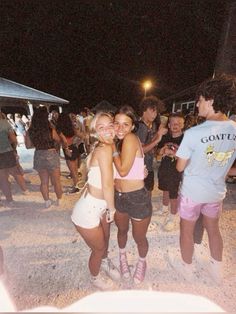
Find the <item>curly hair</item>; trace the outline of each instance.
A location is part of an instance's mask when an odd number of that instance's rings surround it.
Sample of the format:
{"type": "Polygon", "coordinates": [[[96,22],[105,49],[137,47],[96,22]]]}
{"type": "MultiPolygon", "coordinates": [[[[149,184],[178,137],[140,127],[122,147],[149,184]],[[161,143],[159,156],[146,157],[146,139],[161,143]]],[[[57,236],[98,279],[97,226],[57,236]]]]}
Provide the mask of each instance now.
{"type": "Polygon", "coordinates": [[[76,134],[75,133],[74,129],[73,124],[70,117],[68,113],[61,113],[58,118],[57,123],[56,129],[60,135],[60,133],[62,133],[67,137],[72,137],[76,134]]]}
{"type": "Polygon", "coordinates": [[[30,126],[28,131],[31,140],[34,145],[42,145],[51,143],[52,139],[52,127],[48,119],[48,112],[46,107],[40,107],[35,109],[32,118],[30,126]]]}
{"type": "Polygon", "coordinates": [[[207,100],[213,100],[213,109],[217,112],[221,112],[226,114],[236,106],[236,77],[224,74],[220,75],[220,76],[204,81],[199,87],[196,94],[196,101],[198,101],[201,95],[207,100]]]}
{"type": "Polygon", "coordinates": [[[159,99],[155,96],[151,96],[143,98],[139,106],[139,114],[142,116],[145,111],[149,108],[154,109],[156,109],[159,113],[165,110],[165,104],[159,99]]]}

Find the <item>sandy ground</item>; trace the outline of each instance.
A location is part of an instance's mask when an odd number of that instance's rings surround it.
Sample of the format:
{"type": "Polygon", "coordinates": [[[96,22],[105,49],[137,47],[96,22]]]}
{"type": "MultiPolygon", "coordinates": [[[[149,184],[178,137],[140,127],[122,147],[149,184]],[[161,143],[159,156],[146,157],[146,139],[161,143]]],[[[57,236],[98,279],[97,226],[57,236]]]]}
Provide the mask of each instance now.
{"type": "MultiPolygon", "coordinates": [[[[60,208],[53,206],[46,211],[39,189],[39,179],[36,172],[32,168],[32,160],[33,150],[27,150],[20,146],[19,151],[21,163],[31,184],[29,183],[30,195],[23,195],[16,183],[12,184],[16,204],[13,208],[0,207],[0,245],[3,247],[7,269],[7,277],[6,286],[18,310],[24,310],[46,305],[62,308],[96,291],[89,281],[89,273],[87,265],[89,250],[72,225],[70,218],[71,212],[78,195],[66,195],[66,201],[60,208]]],[[[127,286],[121,282],[114,285],[115,290],[129,289],[161,291],[188,293],[205,297],[212,301],[226,311],[232,312],[236,311],[236,239],[236,184],[228,184],[228,191],[220,224],[224,242],[224,268],[225,278],[222,286],[217,286],[208,275],[206,268],[201,266],[207,260],[208,252],[206,233],[198,255],[194,262],[199,272],[198,279],[193,282],[187,282],[168,264],[168,252],[173,252],[178,246],[179,227],[177,221],[175,230],[168,232],[163,231],[162,226],[164,218],[158,216],[155,209],[152,218],[152,224],[148,233],[148,238],[150,246],[149,253],[147,258],[148,268],[145,282],[139,286],[127,286]]],[[[110,250],[109,254],[115,264],[118,265],[118,248],[116,238],[116,227],[113,222],[111,229],[110,250]]],[[[131,269],[135,267],[137,256],[136,247],[130,232],[127,249],[129,262],[131,269]]],[[[71,181],[65,177],[67,170],[64,160],[62,160],[62,183],[64,188],[70,185],[71,181]]],[[[156,187],[153,193],[153,205],[158,208],[161,200],[161,194],[156,187]]],[[[53,191],[50,198],[55,199],[53,191]]]]}

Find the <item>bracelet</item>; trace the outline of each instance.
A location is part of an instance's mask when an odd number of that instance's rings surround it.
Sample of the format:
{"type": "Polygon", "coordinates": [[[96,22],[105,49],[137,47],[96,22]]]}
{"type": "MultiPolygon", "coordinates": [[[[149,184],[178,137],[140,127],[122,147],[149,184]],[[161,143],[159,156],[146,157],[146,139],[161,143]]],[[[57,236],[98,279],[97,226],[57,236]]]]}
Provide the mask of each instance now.
{"type": "Polygon", "coordinates": [[[116,151],[112,153],[112,157],[115,158],[113,157],[119,156],[119,153],[116,151]]]}

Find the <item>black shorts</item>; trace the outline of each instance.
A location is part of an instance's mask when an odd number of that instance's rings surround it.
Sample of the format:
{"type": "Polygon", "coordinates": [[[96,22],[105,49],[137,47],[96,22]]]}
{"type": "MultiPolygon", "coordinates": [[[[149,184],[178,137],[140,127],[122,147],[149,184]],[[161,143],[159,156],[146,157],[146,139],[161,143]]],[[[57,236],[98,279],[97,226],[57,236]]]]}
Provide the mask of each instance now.
{"type": "Polygon", "coordinates": [[[0,169],[4,169],[11,168],[16,166],[16,156],[14,151],[10,151],[8,152],[0,153],[0,169]]]}
{"type": "Polygon", "coordinates": [[[64,155],[66,160],[70,160],[72,161],[77,159],[80,155],[80,150],[76,145],[72,144],[73,145],[69,145],[68,147],[70,150],[71,152],[72,150],[72,154],[73,155],[69,156],[66,154],[66,150],[63,149],[64,155]]]}
{"type": "Polygon", "coordinates": [[[143,219],[151,216],[152,214],[152,207],[151,196],[149,192],[147,191],[145,187],[140,190],[138,190],[130,192],[123,193],[116,191],[115,192],[115,209],[121,213],[126,213],[132,218],[139,219],[143,219]]]}
{"type": "Polygon", "coordinates": [[[148,171],[148,175],[144,180],[145,187],[148,191],[152,191],[154,187],[154,172],[152,171],[148,171]]]}
{"type": "Polygon", "coordinates": [[[158,188],[163,191],[168,191],[170,199],[176,199],[178,198],[178,194],[180,183],[182,179],[182,173],[177,172],[177,170],[174,171],[170,169],[166,169],[163,167],[159,167],[158,174],[158,188]]]}

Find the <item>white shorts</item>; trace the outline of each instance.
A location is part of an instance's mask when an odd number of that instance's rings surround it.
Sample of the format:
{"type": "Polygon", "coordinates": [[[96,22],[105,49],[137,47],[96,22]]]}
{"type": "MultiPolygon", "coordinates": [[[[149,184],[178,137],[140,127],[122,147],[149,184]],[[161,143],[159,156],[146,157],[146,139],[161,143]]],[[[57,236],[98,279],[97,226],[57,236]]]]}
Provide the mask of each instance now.
{"type": "Polygon", "coordinates": [[[83,228],[87,228],[88,229],[97,227],[100,223],[100,221],[107,208],[107,204],[105,200],[98,199],[94,197],[89,193],[85,191],[77,203],[76,203],[71,216],[72,221],[74,224],[83,228]]]}

